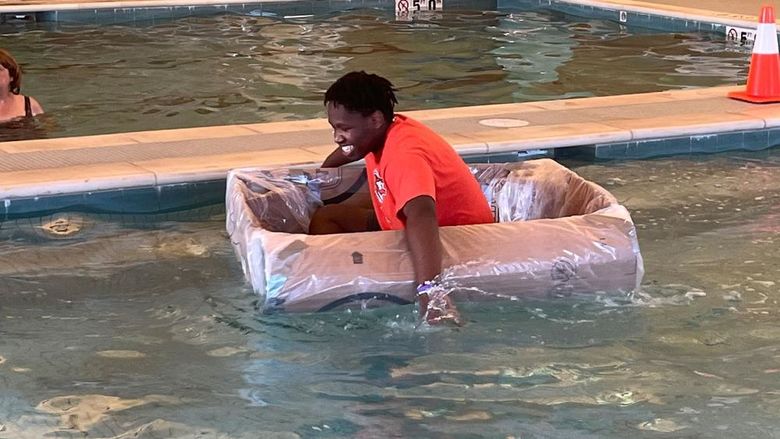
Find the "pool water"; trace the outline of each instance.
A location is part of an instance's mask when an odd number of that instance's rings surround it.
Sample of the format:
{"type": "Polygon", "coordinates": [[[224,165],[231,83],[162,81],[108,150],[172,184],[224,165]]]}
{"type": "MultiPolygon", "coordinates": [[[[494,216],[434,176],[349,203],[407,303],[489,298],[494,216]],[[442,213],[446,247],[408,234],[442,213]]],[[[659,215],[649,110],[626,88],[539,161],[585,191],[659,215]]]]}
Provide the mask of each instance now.
{"type": "Polygon", "coordinates": [[[27,24],[22,26],[0,25],[1,45],[11,49],[25,70],[23,91],[36,97],[47,111],[36,131],[1,130],[0,139],[72,136],[160,129],[306,119],[324,117],[322,94],[333,81],[348,71],[364,69],[388,77],[400,88],[401,110],[421,109],[646,92],[681,88],[745,83],[751,49],[726,43],[723,36],[703,33],[659,33],[603,21],[573,17],[546,11],[450,11],[429,15],[419,21],[395,21],[392,12],[366,9],[292,19],[229,14],[126,25],[27,24]]]}
{"type": "Polygon", "coordinates": [[[0,437],[211,438],[427,437],[474,438],[777,437],[780,400],[780,148],[760,152],[681,157],[603,164],[568,162],[576,172],[610,189],[633,213],[647,272],[640,291],[627,295],[459,304],[467,324],[461,328],[416,329],[414,306],[391,306],[374,310],[312,314],[264,315],[244,279],[225,233],[222,206],[181,213],[179,218],[108,217],[73,214],[3,223],[0,232],[0,437]]]}

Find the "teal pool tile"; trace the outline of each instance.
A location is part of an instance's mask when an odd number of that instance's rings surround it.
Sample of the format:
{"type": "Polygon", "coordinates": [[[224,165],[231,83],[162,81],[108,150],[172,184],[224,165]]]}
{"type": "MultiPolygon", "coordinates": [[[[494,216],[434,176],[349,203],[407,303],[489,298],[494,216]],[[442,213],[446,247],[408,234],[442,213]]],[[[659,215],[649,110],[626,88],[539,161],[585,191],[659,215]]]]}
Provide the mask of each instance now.
{"type": "Polygon", "coordinates": [[[35,12],[35,21],[39,23],[46,22],[51,22],[56,21],[56,12],[54,11],[41,11],[39,12],[35,12]]]}
{"type": "Polygon", "coordinates": [[[286,15],[284,11],[274,6],[268,5],[263,5],[255,9],[250,11],[249,14],[254,16],[258,16],[276,18],[280,18],[286,15]]]}
{"type": "Polygon", "coordinates": [[[597,145],[586,145],[580,146],[558,148],[554,149],[553,152],[554,158],[564,160],[569,159],[582,160],[586,160],[588,161],[596,159],[596,155],[597,145]]]}
{"type": "MultiPolygon", "coordinates": [[[[228,12],[227,5],[218,4],[216,5],[206,5],[195,7],[189,15],[190,16],[208,16],[219,15],[224,14],[228,12]]],[[[184,12],[189,7],[183,7],[177,8],[174,10],[184,12]]]]}
{"type": "Polygon", "coordinates": [[[151,213],[157,211],[159,208],[156,189],[152,187],[125,189],[113,191],[107,191],[87,194],[85,197],[85,207],[84,211],[92,213],[116,213],[120,214],[137,213],[151,213]]]}
{"type": "Polygon", "coordinates": [[[65,10],[57,11],[56,16],[56,21],[64,23],[97,23],[98,11],[97,9],[79,9],[77,10],[65,10]]]}
{"type": "Polygon", "coordinates": [[[780,146],[780,128],[776,128],[772,129],[768,129],[767,132],[768,137],[767,144],[769,148],[780,146]]]}
{"type": "Polygon", "coordinates": [[[639,141],[633,146],[628,154],[630,158],[635,158],[639,159],[674,155],[689,154],[691,150],[691,141],[690,137],[682,137],[678,138],[674,138],[653,140],[639,141]]]}
{"type": "Polygon", "coordinates": [[[311,15],[313,10],[312,2],[306,1],[299,2],[295,1],[296,2],[271,2],[263,3],[262,10],[264,13],[271,12],[280,17],[302,15],[311,15]]]}
{"type": "Polygon", "coordinates": [[[311,2],[312,12],[315,15],[326,15],[333,11],[331,6],[331,2],[327,0],[315,0],[311,2]]]}
{"type": "Polygon", "coordinates": [[[516,160],[519,161],[541,158],[555,158],[555,149],[535,149],[531,150],[518,151],[516,154],[516,160]]]}
{"type": "Polygon", "coordinates": [[[58,212],[66,211],[77,206],[82,206],[86,205],[85,194],[80,193],[78,194],[68,194],[53,196],[34,197],[9,200],[5,200],[4,206],[5,220],[11,220],[48,215],[58,212]]]}
{"type": "Polygon", "coordinates": [[[52,23],[57,21],[57,11],[43,11],[35,13],[35,21],[39,23],[52,23]]]}
{"type": "MultiPolygon", "coordinates": [[[[391,5],[385,1],[379,0],[362,0],[359,6],[360,8],[373,9],[378,9],[391,10],[391,5]]],[[[392,7],[393,11],[395,6],[393,3],[392,7]]]]}
{"type": "Polygon", "coordinates": [[[657,15],[642,14],[634,13],[629,17],[629,24],[670,32],[697,32],[701,30],[703,23],[699,21],[683,19],[674,17],[668,17],[657,15]]]}
{"type": "Polygon", "coordinates": [[[253,10],[260,9],[260,4],[244,3],[238,4],[228,4],[224,5],[223,12],[240,15],[248,15],[253,10]]]}
{"type": "Polygon", "coordinates": [[[597,8],[589,5],[571,4],[557,2],[551,6],[551,9],[570,15],[580,17],[618,21],[619,19],[619,11],[609,9],[597,8]]]}
{"type": "Polygon", "coordinates": [[[362,1],[358,0],[357,1],[351,0],[331,0],[328,2],[330,6],[330,11],[334,12],[346,10],[351,10],[360,8],[364,7],[362,1]]]}
{"type": "Polygon", "coordinates": [[[550,2],[546,0],[545,1],[539,0],[497,0],[496,3],[496,9],[501,10],[507,10],[511,9],[518,10],[531,10],[545,8],[549,8],[550,2]]]}
{"type": "Polygon", "coordinates": [[[135,10],[131,8],[107,8],[103,9],[95,9],[95,15],[92,22],[96,24],[115,24],[130,23],[135,20],[135,10]]]}
{"type": "Polygon", "coordinates": [[[374,7],[378,7],[390,10],[394,10],[395,6],[395,0],[362,0],[365,6],[374,7]]]}
{"type": "Polygon", "coordinates": [[[629,158],[629,153],[632,147],[637,142],[620,142],[622,143],[604,144],[599,144],[595,145],[595,159],[602,159],[611,160],[614,159],[624,159],[629,158]]]}
{"type": "Polygon", "coordinates": [[[469,164],[486,163],[487,163],[487,160],[486,155],[480,154],[478,155],[472,155],[464,156],[462,157],[465,163],[469,164]]]}
{"type": "Polygon", "coordinates": [[[690,153],[712,153],[717,151],[718,145],[717,145],[719,134],[712,134],[710,135],[701,135],[691,136],[690,141],[690,153]]]}
{"type": "Polygon", "coordinates": [[[461,10],[484,11],[498,10],[497,1],[493,0],[444,0],[444,6],[445,10],[461,10]]]}
{"type": "Polygon", "coordinates": [[[700,28],[700,32],[708,32],[713,33],[720,34],[725,36],[727,32],[727,26],[719,23],[701,23],[700,28]]]}
{"type": "Polygon", "coordinates": [[[463,160],[467,163],[504,163],[515,162],[533,159],[544,158],[553,158],[555,155],[553,150],[527,150],[529,151],[508,152],[504,153],[478,154],[463,156],[463,160]]]}
{"type": "Polygon", "coordinates": [[[194,16],[213,15],[224,11],[224,9],[211,6],[196,6],[192,7],[176,6],[162,6],[160,7],[148,7],[132,8],[124,10],[130,12],[130,19],[117,15],[116,22],[122,21],[136,23],[153,23],[194,16]]]}
{"type": "Polygon", "coordinates": [[[162,212],[167,212],[197,208],[216,204],[223,203],[226,191],[226,180],[214,180],[205,182],[176,184],[166,185],[159,187],[159,210],[162,212]]]}
{"type": "MultiPolygon", "coordinates": [[[[118,24],[162,20],[167,20],[173,18],[173,7],[158,7],[150,8],[145,7],[141,8],[102,8],[79,10],[65,10],[57,11],[54,15],[54,21],[66,23],[72,22],[77,23],[114,24],[118,24]]],[[[188,16],[193,15],[193,11],[182,9],[181,16],[188,16]]]]}
{"type": "Polygon", "coordinates": [[[39,23],[57,23],[59,20],[59,11],[46,11],[44,12],[38,12],[36,18],[39,23]]]}
{"type": "Polygon", "coordinates": [[[0,215],[0,220],[9,220],[42,216],[60,212],[75,212],[114,215],[147,215],[161,213],[182,211],[204,207],[224,204],[224,196],[226,189],[226,181],[221,180],[199,183],[189,183],[156,187],[146,187],[71,194],[65,194],[42,197],[33,197],[6,201],[0,215]]]}
{"type": "Polygon", "coordinates": [[[638,27],[652,29],[657,28],[663,25],[657,18],[657,17],[646,14],[640,14],[633,12],[626,12],[622,15],[626,20],[620,24],[627,26],[638,27]]]}
{"type": "Polygon", "coordinates": [[[475,155],[465,156],[463,158],[465,162],[470,164],[477,163],[496,163],[517,162],[517,155],[513,153],[499,153],[497,154],[479,154],[475,155]]]}
{"type": "Polygon", "coordinates": [[[744,142],[743,149],[753,151],[757,151],[762,150],[767,148],[769,143],[769,139],[768,130],[764,129],[765,130],[748,131],[744,132],[744,142]]]}
{"type": "MultiPolygon", "coordinates": [[[[110,15],[100,16],[98,18],[98,24],[133,24],[139,21],[138,16],[138,10],[134,8],[127,8],[125,9],[117,9],[113,11],[114,13],[112,18],[110,15]]],[[[171,18],[170,13],[166,15],[157,17],[158,20],[171,18]]]]}
{"type": "Polygon", "coordinates": [[[124,214],[153,213],[159,210],[159,204],[157,188],[153,187],[138,188],[126,189],[117,191],[113,194],[109,193],[100,193],[91,200],[90,205],[100,213],[119,213],[124,214]]]}
{"type": "Polygon", "coordinates": [[[739,150],[744,148],[744,132],[739,132],[718,134],[717,139],[715,152],[719,152],[735,150],[739,150]]]}
{"type": "Polygon", "coordinates": [[[243,15],[246,15],[258,17],[266,17],[264,16],[273,17],[278,17],[278,14],[272,11],[266,11],[262,3],[258,4],[245,5],[248,6],[244,10],[243,15]]]}

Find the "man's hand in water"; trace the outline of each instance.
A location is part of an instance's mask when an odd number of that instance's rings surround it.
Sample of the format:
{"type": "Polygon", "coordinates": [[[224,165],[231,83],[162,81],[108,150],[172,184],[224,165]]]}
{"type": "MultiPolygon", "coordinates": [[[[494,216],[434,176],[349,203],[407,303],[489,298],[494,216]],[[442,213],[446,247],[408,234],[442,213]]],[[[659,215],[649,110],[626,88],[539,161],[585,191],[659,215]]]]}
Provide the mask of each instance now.
{"type": "Polygon", "coordinates": [[[441,285],[435,282],[426,282],[417,287],[418,296],[420,307],[420,313],[424,321],[431,325],[438,324],[444,322],[450,322],[460,327],[461,323],[460,315],[454,303],[449,296],[449,291],[441,285]]]}
{"type": "Polygon", "coordinates": [[[438,277],[442,270],[442,246],[439,234],[439,229],[435,201],[430,195],[420,195],[408,201],[403,208],[403,215],[405,219],[404,233],[411,255],[416,279],[419,284],[417,288],[418,298],[420,302],[420,314],[423,320],[429,324],[436,324],[447,321],[460,325],[460,317],[452,301],[448,296],[449,290],[438,281],[438,277]]]}

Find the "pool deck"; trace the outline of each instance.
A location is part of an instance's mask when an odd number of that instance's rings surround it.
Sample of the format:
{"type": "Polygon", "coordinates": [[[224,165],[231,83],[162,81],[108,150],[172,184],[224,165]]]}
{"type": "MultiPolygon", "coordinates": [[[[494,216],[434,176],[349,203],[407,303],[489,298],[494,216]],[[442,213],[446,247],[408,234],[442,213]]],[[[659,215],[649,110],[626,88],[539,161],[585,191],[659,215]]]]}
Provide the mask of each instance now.
{"type": "MultiPolygon", "coordinates": [[[[126,133],[81,137],[0,142],[0,200],[5,200],[6,206],[15,199],[106,190],[219,180],[232,168],[319,163],[333,150],[330,129],[325,119],[126,133]]],[[[728,91],[745,89],[736,86],[514,104],[505,104],[405,112],[431,126],[451,142],[462,155],[513,153],[517,151],[637,142],[644,140],[704,136],[780,128],[780,104],[755,105],[727,98],[728,91]],[[490,119],[508,119],[526,125],[515,127],[494,127],[484,122],[490,119]]],[[[650,8],[658,12],[711,17],[711,21],[736,20],[755,21],[762,2],[750,0],[735,2],[727,1],[659,0],[651,2],[599,0],[598,4],[619,4],[637,8],[650,8]]],[[[59,0],[0,0],[1,8],[37,5],[50,8],[63,6],[59,0]]],[[[161,3],[155,0],[111,3],[122,6],[161,3]]],[[[688,152],[698,152],[689,142],[688,152]]]]}

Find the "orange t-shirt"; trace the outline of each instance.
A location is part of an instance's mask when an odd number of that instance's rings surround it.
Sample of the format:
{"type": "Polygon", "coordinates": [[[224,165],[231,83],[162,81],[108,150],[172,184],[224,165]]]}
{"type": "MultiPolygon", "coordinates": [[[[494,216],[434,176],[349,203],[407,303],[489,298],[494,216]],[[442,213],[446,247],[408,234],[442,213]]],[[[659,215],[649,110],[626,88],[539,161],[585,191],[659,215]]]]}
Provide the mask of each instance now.
{"type": "Polygon", "coordinates": [[[397,114],[389,128],[384,146],[379,154],[369,153],[365,158],[368,180],[374,209],[379,223],[383,230],[398,230],[406,228],[399,216],[404,206],[412,199],[423,195],[432,197],[435,202],[439,226],[475,224],[493,222],[493,214],[479,184],[463,160],[447,142],[429,128],[416,120],[397,114]]]}

